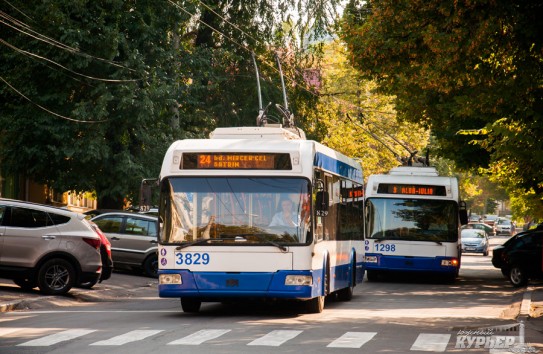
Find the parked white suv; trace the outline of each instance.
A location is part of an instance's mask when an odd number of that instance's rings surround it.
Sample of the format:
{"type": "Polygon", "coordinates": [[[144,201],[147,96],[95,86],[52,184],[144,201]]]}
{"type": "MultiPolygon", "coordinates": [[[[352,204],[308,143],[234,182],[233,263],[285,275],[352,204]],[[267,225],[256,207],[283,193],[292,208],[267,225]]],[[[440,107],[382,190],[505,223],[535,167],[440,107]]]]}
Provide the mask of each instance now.
{"type": "Polygon", "coordinates": [[[64,209],[32,203],[0,198],[0,277],[12,280],[23,289],[31,289],[37,286],[42,293],[50,295],[64,294],[70,290],[74,285],[94,281],[100,278],[102,266],[100,252],[101,239],[81,213],[77,213],[64,209]]]}

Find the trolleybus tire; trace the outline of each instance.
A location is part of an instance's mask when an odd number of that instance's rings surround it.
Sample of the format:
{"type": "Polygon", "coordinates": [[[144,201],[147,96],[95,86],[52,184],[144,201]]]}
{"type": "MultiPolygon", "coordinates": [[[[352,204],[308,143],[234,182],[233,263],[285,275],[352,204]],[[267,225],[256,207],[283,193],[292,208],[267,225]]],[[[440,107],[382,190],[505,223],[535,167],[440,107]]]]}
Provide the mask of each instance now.
{"type": "Polygon", "coordinates": [[[189,298],[185,297],[180,299],[181,305],[182,308],[184,312],[189,313],[195,313],[199,312],[201,306],[201,302],[202,301],[197,298],[189,298]]]}
{"type": "Polygon", "coordinates": [[[352,299],[354,290],[354,286],[349,286],[349,287],[341,289],[337,292],[337,299],[340,301],[349,301],[352,299]]]}
{"type": "Polygon", "coordinates": [[[324,307],[325,300],[325,296],[318,296],[316,297],[306,301],[306,312],[309,313],[320,313],[323,311],[324,307]]]}
{"type": "Polygon", "coordinates": [[[351,266],[352,271],[351,282],[347,288],[340,289],[337,293],[337,299],[340,301],[349,301],[353,298],[354,287],[356,283],[356,269],[354,263],[351,266]]]}

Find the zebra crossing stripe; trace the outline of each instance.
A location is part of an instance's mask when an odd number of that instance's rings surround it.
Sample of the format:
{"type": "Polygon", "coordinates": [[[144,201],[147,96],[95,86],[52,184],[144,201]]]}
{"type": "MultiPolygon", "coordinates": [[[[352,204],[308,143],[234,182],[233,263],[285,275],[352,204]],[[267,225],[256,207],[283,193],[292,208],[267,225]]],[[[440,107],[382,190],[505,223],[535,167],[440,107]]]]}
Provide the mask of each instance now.
{"type": "Polygon", "coordinates": [[[346,332],[346,333],[329,344],[328,343],[327,347],[341,348],[359,348],[374,337],[378,332],[346,332]]]}
{"type": "Polygon", "coordinates": [[[185,337],[168,343],[168,345],[198,345],[210,340],[217,338],[231,331],[227,329],[214,329],[210,330],[201,330],[185,337]]]}
{"type": "Polygon", "coordinates": [[[66,330],[61,332],[49,335],[44,337],[18,344],[18,346],[48,346],[73,339],[97,331],[92,329],[72,329],[66,330]]]}
{"type": "Polygon", "coordinates": [[[423,351],[440,352],[444,352],[448,344],[451,334],[438,334],[420,333],[416,340],[413,344],[410,350],[413,351],[423,351]]]}
{"type": "Polygon", "coordinates": [[[107,340],[98,341],[89,345],[102,346],[110,346],[121,345],[141,340],[154,335],[163,331],[164,330],[136,330],[111,338],[107,340]]]}
{"type": "Polygon", "coordinates": [[[285,330],[274,330],[266,335],[251,342],[246,345],[255,346],[279,346],[285,342],[299,335],[303,331],[285,330]]]}

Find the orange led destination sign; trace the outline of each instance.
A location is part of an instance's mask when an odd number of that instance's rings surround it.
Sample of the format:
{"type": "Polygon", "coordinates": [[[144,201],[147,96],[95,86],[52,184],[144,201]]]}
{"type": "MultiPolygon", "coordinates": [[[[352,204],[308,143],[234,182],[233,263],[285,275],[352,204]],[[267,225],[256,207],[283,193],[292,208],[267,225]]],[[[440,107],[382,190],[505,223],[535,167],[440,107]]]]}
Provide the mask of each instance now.
{"type": "Polygon", "coordinates": [[[363,186],[358,187],[341,189],[341,194],[344,199],[351,199],[355,198],[356,199],[361,198],[364,196],[364,192],[363,186]]]}
{"type": "Polygon", "coordinates": [[[262,170],[292,170],[289,153],[184,153],[180,169],[224,169],[228,170],[237,169],[243,170],[247,169],[262,170]]]}
{"type": "Polygon", "coordinates": [[[427,185],[421,185],[399,184],[381,183],[378,187],[377,194],[398,194],[413,195],[436,196],[446,196],[446,191],[445,186],[427,185]]]}

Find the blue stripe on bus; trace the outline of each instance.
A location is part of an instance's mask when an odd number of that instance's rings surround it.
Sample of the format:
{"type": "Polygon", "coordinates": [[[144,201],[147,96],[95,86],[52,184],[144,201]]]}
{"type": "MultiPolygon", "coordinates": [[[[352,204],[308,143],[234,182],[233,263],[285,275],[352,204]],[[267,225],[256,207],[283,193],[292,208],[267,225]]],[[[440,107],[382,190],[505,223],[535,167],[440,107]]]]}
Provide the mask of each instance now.
{"type": "Polygon", "coordinates": [[[201,272],[195,273],[185,270],[181,271],[160,271],[159,274],[181,274],[183,284],[179,285],[171,285],[159,284],[159,297],[200,297],[204,298],[231,297],[257,297],[276,298],[309,299],[317,296],[318,289],[314,280],[313,286],[285,286],[285,279],[286,275],[294,274],[299,275],[312,275],[314,279],[322,277],[322,270],[312,271],[280,271],[272,273],[263,272],[255,273],[243,272],[237,273],[215,272],[201,272]]]}
{"type": "Polygon", "coordinates": [[[363,178],[361,170],[347,164],[334,158],[324,154],[320,152],[316,152],[314,159],[314,166],[318,167],[331,172],[361,183],[363,183],[363,178]]]}
{"type": "MultiPolygon", "coordinates": [[[[286,271],[253,273],[249,272],[230,273],[222,272],[192,272],[185,270],[160,270],[158,274],[181,274],[182,284],[178,285],[164,284],[159,284],[159,297],[193,297],[210,298],[233,297],[254,297],[296,299],[306,299],[313,298],[322,294],[323,269],[310,271],[286,271]],[[285,286],[285,279],[287,275],[312,275],[313,281],[313,286],[285,286]]],[[[331,284],[331,290],[334,291],[351,285],[351,273],[349,263],[332,269],[331,273],[337,275],[331,279],[335,279],[335,283],[331,284]]],[[[361,283],[364,275],[362,263],[358,263],[356,282],[361,283]]]]}
{"type": "Polygon", "coordinates": [[[423,257],[411,256],[407,257],[401,256],[390,256],[379,254],[367,253],[366,257],[376,256],[378,261],[377,263],[365,263],[366,271],[370,270],[383,271],[398,271],[421,272],[431,272],[454,273],[457,271],[457,267],[453,266],[442,266],[441,264],[442,260],[446,260],[457,259],[453,257],[423,257]]]}

